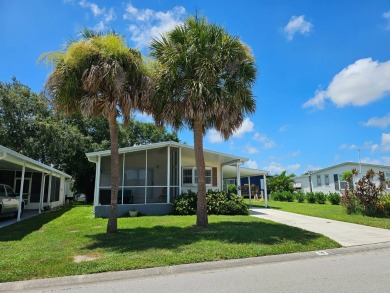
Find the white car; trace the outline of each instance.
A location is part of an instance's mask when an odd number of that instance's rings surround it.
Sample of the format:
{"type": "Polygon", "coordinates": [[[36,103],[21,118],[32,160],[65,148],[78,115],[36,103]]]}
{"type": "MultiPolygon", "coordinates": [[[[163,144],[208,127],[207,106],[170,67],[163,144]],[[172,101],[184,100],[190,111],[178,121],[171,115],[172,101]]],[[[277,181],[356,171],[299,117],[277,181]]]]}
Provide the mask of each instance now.
{"type": "MultiPolygon", "coordinates": [[[[7,214],[15,214],[16,217],[18,213],[19,199],[17,195],[9,185],[4,184],[0,184],[0,215],[7,214]]],[[[22,202],[21,211],[23,211],[24,207],[24,202],[22,202]]]]}

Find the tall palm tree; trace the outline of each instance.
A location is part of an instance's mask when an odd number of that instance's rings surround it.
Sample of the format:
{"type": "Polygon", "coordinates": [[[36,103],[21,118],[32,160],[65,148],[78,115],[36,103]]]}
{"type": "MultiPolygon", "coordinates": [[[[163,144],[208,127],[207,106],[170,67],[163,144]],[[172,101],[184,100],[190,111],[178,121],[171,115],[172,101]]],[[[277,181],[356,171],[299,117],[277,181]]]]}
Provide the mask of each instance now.
{"type": "Polygon", "coordinates": [[[122,116],[125,123],[130,119],[131,110],[136,109],[144,111],[148,109],[151,85],[151,80],[145,67],[140,52],[134,49],[128,48],[123,38],[114,32],[98,33],[85,28],[82,32],[82,38],[78,41],[72,41],[61,51],[46,53],[40,57],[45,60],[54,67],[47,80],[46,88],[54,99],[55,107],[69,114],[80,110],[85,116],[95,116],[102,115],[108,120],[110,132],[111,152],[111,206],[107,229],[108,233],[117,232],[117,197],[119,186],[119,162],[117,117],[122,116]]]}
{"type": "Polygon", "coordinates": [[[248,47],[236,37],[232,37],[222,27],[209,23],[204,17],[200,18],[196,16],[189,18],[181,25],[175,27],[172,31],[158,39],[154,39],[151,44],[151,54],[158,62],[155,75],[156,79],[155,94],[153,100],[155,122],[171,124],[176,130],[186,126],[194,132],[194,148],[198,178],[197,221],[197,227],[208,227],[206,200],[206,189],[205,166],[203,151],[203,137],[207,129],[214,128],[219,131],[224,139],[228,139],[242,123],[245,115],[255,112],[255,101],[251,90],[256,78],[256,70],[253,57],[248,47]]]}

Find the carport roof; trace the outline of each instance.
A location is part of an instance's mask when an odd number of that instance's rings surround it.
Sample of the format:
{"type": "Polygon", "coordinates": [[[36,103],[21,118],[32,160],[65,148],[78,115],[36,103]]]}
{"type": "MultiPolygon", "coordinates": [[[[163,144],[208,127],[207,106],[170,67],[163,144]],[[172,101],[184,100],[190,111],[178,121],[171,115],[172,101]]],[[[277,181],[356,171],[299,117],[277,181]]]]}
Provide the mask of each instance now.
{"type": "Polygon", "coordinates": [[[20,171],[21,166],[25,165],[27,171],[35,171],[47,173],[54,173],[63,176],[67,178],[71,178],[71,176],[50,166],[49,166],[25,156],[5,147],[0,145],[0,169],[9,170],[15,170],[20,171]]]}

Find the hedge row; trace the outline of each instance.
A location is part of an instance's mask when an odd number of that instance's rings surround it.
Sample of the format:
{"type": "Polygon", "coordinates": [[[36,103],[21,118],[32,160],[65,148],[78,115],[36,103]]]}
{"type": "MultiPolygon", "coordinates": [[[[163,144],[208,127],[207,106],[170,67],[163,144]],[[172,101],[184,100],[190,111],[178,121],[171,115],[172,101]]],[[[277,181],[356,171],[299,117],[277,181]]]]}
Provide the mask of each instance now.
{"type": "Polygon", "coordinates": [[[341,196],[337,193],[332,193],[326,194],[322,192],[306,192],[308,193],[296,192],[292,193],[288,191],[284,191],[280,192],[274,192],[271,194],[271,198],[272,198],[276,201],[285,201],[292,202],[296,200],[297,202],[301,203],[306,201],[308,203],[312,203],[325,204],[327,200],[331,203],[331,204],[336,205],[340,204],[341,196]]]}

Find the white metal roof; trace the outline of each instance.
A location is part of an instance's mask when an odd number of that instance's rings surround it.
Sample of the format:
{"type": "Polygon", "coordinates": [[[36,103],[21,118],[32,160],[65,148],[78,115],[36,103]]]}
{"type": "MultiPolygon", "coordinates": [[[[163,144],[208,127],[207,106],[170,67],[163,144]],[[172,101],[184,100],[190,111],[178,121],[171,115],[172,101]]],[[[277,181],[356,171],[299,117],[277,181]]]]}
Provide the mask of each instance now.
{"type": "Polygon", "coordinates": [[[5,147],[0,145],[0,169],[7,169],[16,170],[17,166],[21,166],[25,165],[26,169],[33,171],[37,171],[47,173],[54,173],[63,176],[67,178],[71,178],[71,176],[50,166],[44,164],[14,151],[5,147]]]}
{"type": "MultiPolygon", "coordinates": [[[[357,162],[346,162],[342,163],[331,166],[324,168],[318,170],[310,171],[310,174],[314,174],[329,170],[335,168],[347,165],[353,165],[358,167],[359,165],[359,163],[357,162]]],[[[360,165],[374,168],[389,168],[390,170],[390,166],[388,165],[381,165],[365,163],[360,163],[360,165]]],[[[298,177],[305,176],[303,175],[299,176],[296,177],[298,177]]]]}
{"type": "MultiPolygon", "coordinates": [[[[194,147],[189,145],[171,141],[166,141],[168,142],[163,142],[143,145],[139,145],[130,147],[122,148],[119,149],[119,154],[127,153],[149,149],[165,147],[170,146],[177,147],[182,149],[182,155],[187,156],[194,156],[194,147]]],[[[204,155],[206,160],[214,161],[222,164],[235,161],[244,162],[248,161],[250,159],[246,158],[227,154],[208,150],[204,150],[204,155]]],[[[108,150],[101,151],[88,153],[86,155],[89,161],[96,162],[99,156],[110,156],[112,151],[108,150]]]]}

